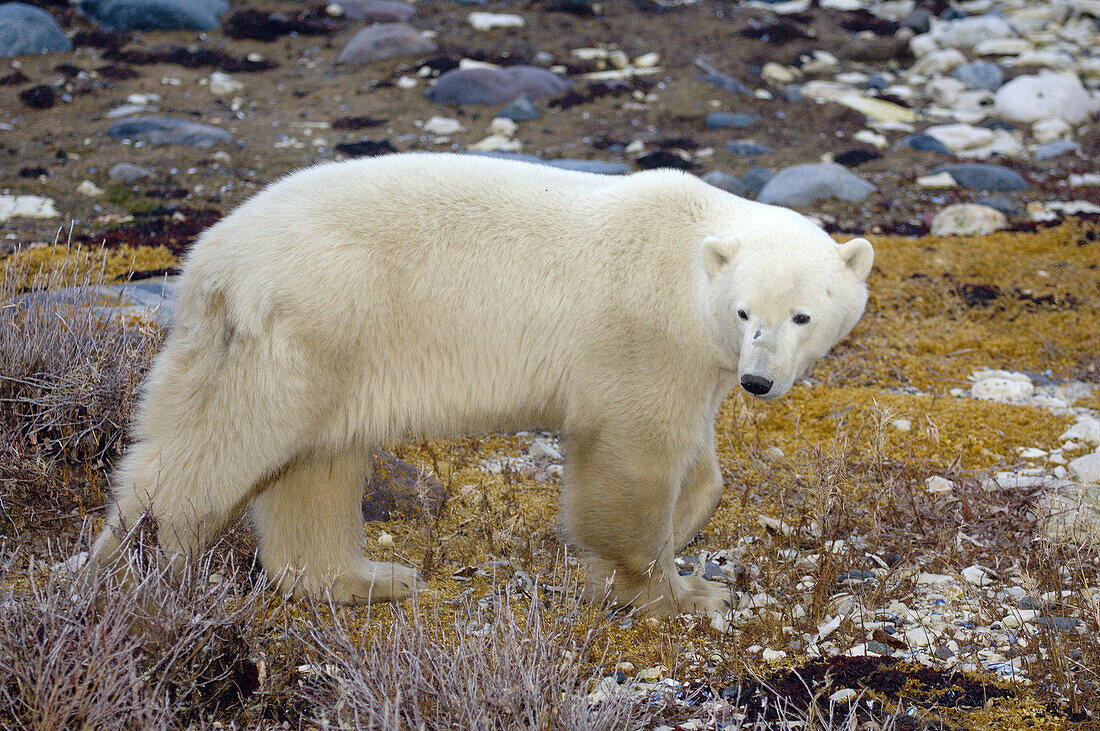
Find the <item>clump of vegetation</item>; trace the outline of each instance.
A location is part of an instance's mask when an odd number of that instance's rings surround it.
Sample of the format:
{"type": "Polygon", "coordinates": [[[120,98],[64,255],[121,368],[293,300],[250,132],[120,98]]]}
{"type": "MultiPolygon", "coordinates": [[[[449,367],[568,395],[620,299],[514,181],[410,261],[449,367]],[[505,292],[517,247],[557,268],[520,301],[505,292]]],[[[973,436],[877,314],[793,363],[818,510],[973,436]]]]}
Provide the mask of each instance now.
{"type": "MultiPolygon", "coordinates": [[[[254,695],[262,680],[263,661],[258,639],[262,625],[255,620],[269,599],[260,586],[251,584],[223,557],[210,554],[173,574],[164,559],[151,551],[129,568],[135,584],[124,589],[80,567],[82,555],[61,562],[55,553],[39,557],[17,585],[0,592],[0,727],[15,729],[169,729],[218,717],[242,717],[259,705],[254,695]]],[[[6,569],[13,562],[7,558],[0,579],[10,580],[6,569]]]]}
{"type": "Polygon", "coordinates": [[[140,383],[162,335],[155,323],[130,324],[108,314],[98,287],[104,284],[103,258],[88,250],[74,248],[45,266],[18,252],[3,262],[0,274],[0,449],[0,490],[7,519],[0,527],[0,536],[23,538],[28,533],[57,530],[54,521],[63,520],[75,529],[90,511],[101,507],[104,501],[102,486],[106,459],[119,452],[140,383]]]}

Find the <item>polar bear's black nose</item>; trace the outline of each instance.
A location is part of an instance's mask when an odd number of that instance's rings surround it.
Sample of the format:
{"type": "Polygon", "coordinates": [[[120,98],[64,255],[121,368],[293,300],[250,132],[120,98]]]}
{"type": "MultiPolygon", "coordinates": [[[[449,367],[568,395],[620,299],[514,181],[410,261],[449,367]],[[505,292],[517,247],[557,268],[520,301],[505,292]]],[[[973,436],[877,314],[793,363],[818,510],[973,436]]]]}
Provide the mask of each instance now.
{"type": "Polygon", "coordinates": [[[751,375],[744,375],[741,380],[742,387],[751,394],[757,396],[762,396],[769,392],[773,384],[771,380],[759,376],[751,375]]]}

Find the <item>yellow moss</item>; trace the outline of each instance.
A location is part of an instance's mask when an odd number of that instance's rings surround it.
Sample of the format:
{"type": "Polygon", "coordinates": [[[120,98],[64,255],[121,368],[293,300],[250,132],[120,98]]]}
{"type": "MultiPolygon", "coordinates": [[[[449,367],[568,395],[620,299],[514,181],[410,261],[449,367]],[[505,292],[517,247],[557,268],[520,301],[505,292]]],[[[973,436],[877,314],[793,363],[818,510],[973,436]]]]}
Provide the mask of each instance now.
{"type": "Polygon", "coordinates": [[[139,247],[125,246],[109,249],[94,247],[48,245],[22,248],[0,261],[0,266],[18,266],[28,273],[22,285],[28,289],[59,286],[62,282],[73,284],[88,276],[95,283],[102,273],[102,282],[109,283],[122,280],[130,271],[146,271],[178,266],[178,259],[165,247],[139,247]]]}
{"type": "Polygon", "coordinates": [[[1053,715],[1040,703],[1035,699],[1025,696],[1000,698],[990,701],[987,707],[976,709],[948,709],[944,715],[961,728],[979,728],[985,731],[1017,731],[1022,728],[1037,731],[1057,731],[1076,728],[1096,728],[1091,724],[1077,724],[1053,715]]]}

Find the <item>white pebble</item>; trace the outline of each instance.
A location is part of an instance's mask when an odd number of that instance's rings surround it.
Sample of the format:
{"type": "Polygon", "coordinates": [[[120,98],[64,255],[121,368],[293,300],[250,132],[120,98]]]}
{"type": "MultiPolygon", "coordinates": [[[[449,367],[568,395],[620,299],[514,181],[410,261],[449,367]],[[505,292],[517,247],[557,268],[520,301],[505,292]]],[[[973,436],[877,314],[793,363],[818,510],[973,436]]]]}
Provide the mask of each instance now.
{"type": "Polygon", "coordinates": [[[830,701],[834,703],[843,703],[855,698],[858,694],[854,689],[848,688],[843,688],[838,690],[829,696],[830,701]]]}
{"type": "Polygon", "coordinates": [[[90,180],[83,180],[76,188],[77,192],[82,195],[88,197],[99,197],[104,195],[104,191],[97,186],[90,180]]]}
{"type": "Polygon", "coordinates": [[[504,14],[481,12],[471,12],[467,17],[468,23],[475,29],[481,31],[485,31],[496,28],[502,28],[523,27],[525,24],[523,17],[515,14],[504,14]]]}

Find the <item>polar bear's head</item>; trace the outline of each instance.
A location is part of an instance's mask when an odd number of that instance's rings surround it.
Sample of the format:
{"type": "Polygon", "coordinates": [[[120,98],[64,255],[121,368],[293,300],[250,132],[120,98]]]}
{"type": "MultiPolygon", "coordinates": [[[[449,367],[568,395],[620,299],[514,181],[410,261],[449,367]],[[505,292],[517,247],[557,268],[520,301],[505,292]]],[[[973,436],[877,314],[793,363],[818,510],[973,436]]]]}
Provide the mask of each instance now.
{"type": "Polygon", "coordinates": [[[784,395],[804,372],[852,330],[863,313],[867,301],[866,280],[873,264],[874,250],[868,241],[859,237],[838,246],[826,233],[803,216],[781,209],[773,209],[766,226],[729,235],[705,237],[701,245],[701,257],[706,277],[707,319],[720,348],[736,363],[738,384],[748,393],[766,400],[784,395]]]}

